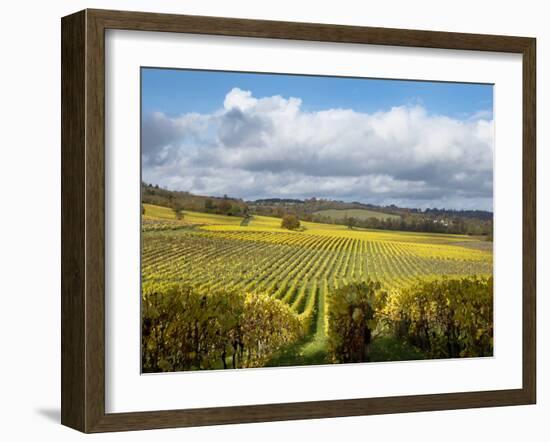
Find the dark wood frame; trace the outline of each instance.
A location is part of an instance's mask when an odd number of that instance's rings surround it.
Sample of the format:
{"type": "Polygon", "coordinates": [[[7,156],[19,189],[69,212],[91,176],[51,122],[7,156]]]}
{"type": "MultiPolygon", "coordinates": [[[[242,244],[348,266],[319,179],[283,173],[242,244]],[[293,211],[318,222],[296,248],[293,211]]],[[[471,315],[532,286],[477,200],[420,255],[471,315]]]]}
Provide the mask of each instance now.
{"type": "Polygon", "coordinates": [[[331,417],[529,404],[536,402],[536,79],[536,40],[532,38],[302,23],[98,10],[85,10],[62,18],[62,315],[62,399],[61,420],[63,424],[84,432],[98,432],[331,417]],[[523,359],[523,385],[521,389],[277,404],[108,414],[105,410],[105,305],[104,301],[105,199],[105,132],[104,35],[106,29],[121,29],[350,43],[518,53],[523,57],[523,359]]]}

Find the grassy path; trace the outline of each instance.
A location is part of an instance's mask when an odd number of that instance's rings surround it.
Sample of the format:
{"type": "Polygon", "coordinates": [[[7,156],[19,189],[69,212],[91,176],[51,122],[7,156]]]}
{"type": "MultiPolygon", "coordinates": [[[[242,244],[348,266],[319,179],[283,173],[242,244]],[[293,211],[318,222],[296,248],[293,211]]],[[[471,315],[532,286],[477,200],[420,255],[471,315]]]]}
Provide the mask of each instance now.
{"type": "Polygon", "coordinates": [[[316,365],[327,363],[327,353],[326,349],[327,339],[325,329],[325,294],[323,290],[319,289],[319,295],[317,298],[316,308],[312,331],[302,339],[294,344],[287,347],[280,351],[266,366],[285,366],[316,365]]]}

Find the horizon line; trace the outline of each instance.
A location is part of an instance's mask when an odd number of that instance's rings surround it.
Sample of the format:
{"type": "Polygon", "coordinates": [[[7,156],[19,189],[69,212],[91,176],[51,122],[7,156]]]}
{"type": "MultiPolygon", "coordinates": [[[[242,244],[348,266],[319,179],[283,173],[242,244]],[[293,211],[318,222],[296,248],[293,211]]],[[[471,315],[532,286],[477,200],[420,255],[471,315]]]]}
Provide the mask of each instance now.
{"type": "Polygon", "coordinates": [[[303,201],[314,199],[341,203],[350,204],[355,204],[368,205],[383,208],[387,208],[394,207],[400,209],[411,210],[415,210],[424,212],[430,210],[457,211],[461,211],[465,212],[469,211],[474,212],[482,212],[494,214],[494,210],[478,209],[479,208],[473,209],[464,208],[460,209],[443,207],[432,206],[426,208],[416,207],[400,206],[393,203],[391,204],[385,205],[359,201],[355,200],[349,201],[324,197],[319,197],[315,196],[298,198],[294,197],[282,197],[276,196],[260,198],[250,199],[232,196],[225,194],[221,196],[199,194],[186,190],[181,190],[171,189],[166,186],[157,184],[142,182],[143,185],[156,187],[165,191],[187,193],[193,196],[207,198],[239,200],[246,202],[255,202],[265,200],[288,200],[303,201]]]}

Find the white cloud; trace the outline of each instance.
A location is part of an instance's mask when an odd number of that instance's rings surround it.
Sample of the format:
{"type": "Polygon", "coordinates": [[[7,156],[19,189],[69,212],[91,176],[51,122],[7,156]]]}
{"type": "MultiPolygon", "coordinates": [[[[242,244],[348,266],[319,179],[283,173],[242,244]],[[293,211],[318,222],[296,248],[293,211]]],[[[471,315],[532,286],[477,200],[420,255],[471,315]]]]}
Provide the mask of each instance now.
{"type": "Polygon", "coordinates": [[[330,109],[309,113],[301,109],[302,100],[277,96],[257,98],[249,91],[234,88],[227,93],[222,109],[210,114],[188,113],[173,119],[159,112],[148,116],[143,120],[143,177],[145,181],[202,194],[227,195],[246,198],[275,197],[325,197],[385,204],[398,203],[410,206],[437,206],[491,209],[492,202],[493,122],[486,113],[481,112],[464,120],[429,114],[422,106],[402,106],[370,114],[347,109],[330,109]]]}

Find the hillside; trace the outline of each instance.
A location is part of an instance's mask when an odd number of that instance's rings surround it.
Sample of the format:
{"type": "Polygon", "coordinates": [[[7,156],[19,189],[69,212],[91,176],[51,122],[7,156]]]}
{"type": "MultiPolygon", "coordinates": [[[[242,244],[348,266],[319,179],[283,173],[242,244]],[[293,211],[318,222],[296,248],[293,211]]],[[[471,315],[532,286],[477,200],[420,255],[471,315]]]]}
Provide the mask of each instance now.
{"type": "MultiPolygon", "coordinates": [[[[267,299],[276,301],[275,306],[299,323],[300,335],[281,347],[259,366],[307,365],[332,363],[329,354],[330,333],[335,333],[329,324],[332,303],[343,286],[377,281],[393,294],[407,289],[419,281],[433,281],[443,278],[479,278],[491,275],[493,258],[491,249],[477,250],[477,239],[466,236],[429,233],[352,229],[345,225],[302,222],[302,229],[293,231],[281,228],[281,218],[256,215],[249,216],[247,225],[242,224],[244,217],[214,214],[184,210],[178,219],[170,208],[143,204],[142,231],[142,283],[144,298],[150,302],[174,283],[191,286],[199,293],[207,293],[211,296],[231,294],[247,293],[260,294],[267,299]]],[[[373,349],[372,361],[417,359],[425,357],[420,350],[414,350],[409,344],[396,341],[384,327],[378,330],[388,335],[378,341],[378,350],[373,349]]],[[[218,356],[218,365],[202,366],[199,362],[193,369],[228,368],[233,360],[218,356]]],[[[148,372],[161,371],[156,363],[148,372]]],[[[171,306],[165,312],[171,314],[174,304],[159,304],[171,306]]],[[[154,313],[152,319],[159,317],[154,303],[154,313]]],[[[291,328],[289,319],[283,327],[291,328]]],[[[247,330],[264,329],[256,326],[247,330]]],[[[271,317],[266,327],[273,323],[271,317]]],[[[230,309],[228,314],[238,310],[230,309]]]]}
{"type": "Polygon", "coordinates": [[[370,218],[385,219],[395,219],[399,220],[400,216],[393,214],[384,213],[366,209],[330,209],[314,212],[314,214],[323,217],[327,217],[334,221],[345,223],[348,218],[354,218],[358,220],[365,220],[370,218]]]}
{"type": "Polygon", "coordinates": [[[463,210],[403,208],[394,205],[382,206],[358,202],[349,202],[319,198],[299,199],[270,198],[244,201],[243,199],[225,195],[221,197],[215,196],[196,195],[185,191],[175,191],[150,184],[142,183],[142,203],[165,207],[169,210],[181,211],[185,210],[211,214],[237,217],[264,216],[281,219],[286,214],[294,214],[302,221],[329,224],[344,224],[351,228],[377,229],[397,231],[424,232],[485,236],[492,241],[493,221],[493,212],[474,210],[463,210]]]}

